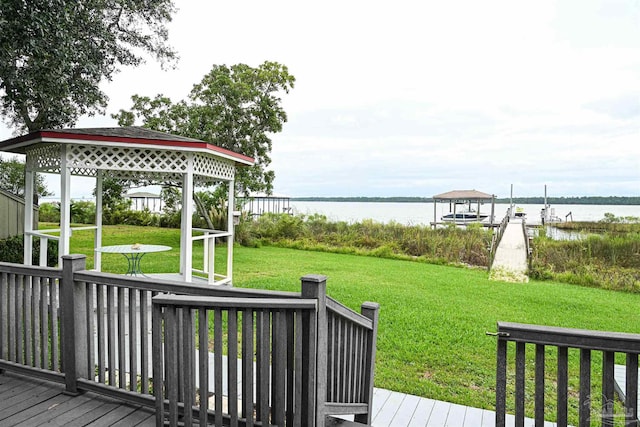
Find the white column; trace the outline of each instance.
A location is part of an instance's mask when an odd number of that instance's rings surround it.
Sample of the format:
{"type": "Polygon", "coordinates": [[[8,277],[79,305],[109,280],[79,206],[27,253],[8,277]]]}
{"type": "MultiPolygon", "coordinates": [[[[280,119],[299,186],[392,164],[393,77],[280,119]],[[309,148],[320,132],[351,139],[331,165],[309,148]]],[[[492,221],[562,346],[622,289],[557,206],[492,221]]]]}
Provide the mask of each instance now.
{"type": "Polygon", "coordinates": [[[235,233],[234,228],[234,215],[233,217],[235,203],[234,198],[234,182],[233,180],[229,182],[228,199],[228,220],[227,229],[231,234],[227,240],[227,276],[230,285],[232,284],[233,272],[233,253],[234,237],[235,233]]]}
{"type": "Polygon", "coordinates": [[[68,255],[70,250],[69,247],[71,231],[70,228],[70,204],[71,200],[70,196],[71,178],[70,170],[67,166],[67,146],[61,145],[61,156],[60,171],[61,183],[60,187],[61,191],[60,206],[60,238],[58,247],[59,265],[62,266],[62,256],[68,255]]]}
{"type": "Polygon", "coordinates": [[[96,227],[94,247],[94,270],[101,271],[101,252],[96,250],[102,246],[102,224],[103,202],[102,194],[103,188],[103,174],[101,170],[98,170],[96,177],[96,214],[95,221],[96,227]]]}
{"type": "Polygon", "coordinates": [[[194,189],[193,178],[193,156],[189,157],[187,172],[183,175],[182,194],[181,234],[181,248],[180,253],[181,255],[180,270],[186,282],[191,282],[192,278],[192,237],[193,193],[194,189]]]}
{"type": "MultiPolygon", "coordinates": [[[[33,224],[34,194],[34,172],[28,169],[28,166],[25,166],[25,190],[24,197],[25,201],[24,222],[24,265],[32,265],[33,238],[30,233],[33,231],[33,224]]],[[[29,165],[27,161],[25,165],[29,165]]]]}

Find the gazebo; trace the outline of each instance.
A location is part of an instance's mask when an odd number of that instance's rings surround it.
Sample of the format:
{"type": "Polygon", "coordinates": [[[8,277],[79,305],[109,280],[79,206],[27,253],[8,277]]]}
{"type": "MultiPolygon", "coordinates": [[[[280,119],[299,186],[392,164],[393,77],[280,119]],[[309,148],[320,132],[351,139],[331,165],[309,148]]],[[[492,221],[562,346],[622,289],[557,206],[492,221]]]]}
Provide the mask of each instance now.
{"type": "Polygon", "coordinates": [[[104,178],[147,180],[160,183],[171,182],[180,184],[182,189],[182,206],[180,252],[180,276],[183,281],[192,282],[194,273],[192,258],[194,240],[204,240],[204,268],[200,271],[210,284],[228,284],[232,281],[234,184],[236,167],[253,165],[252,158],[219,147],[207,142],[131,126],[127,127],[42,130],[0,142],[0,151],[26,155],[24,265],[31,265],[34,236],[41,239],[40,265],[46,264],[46,243],[48,239],[58,240],[59,257],[69,254],[69,244],[72,231],[70,209],[71,203],[70,192],[72,176],[96,177],[96,226],[74,228],[79,229],[95,229],[94,258],[94,269],[101,271],[102,223],[102,184],[104,178]],[[225,182],[229,184],[227,222],[227,230],[192,229],[193,204],[192,199],[195,186],[212,184],[216,182],[225,182]],[[33,224],[34,188],[34,177],[36,172],[60,174],[60,229],[55,231],[58,235],[41,232],[33,224]],[[227,237],[228,246],[227,267],[224,275],[215,273],[214,262],[215,238],[227,237]]]}
{"type": "Polygon", "coordinates": [[[456,209],[458,205],[468,205],[477,204],[477,208],[476,212],[480,213],[480,205],[486,202],[491,202],[490,226],[492,226],[494,222],[495,206],[495,195],[489,194],[475,190],[455,190],[433,196],[434,208],[434,219],[433,223],[434,228],[438,224],[437,217],[437,203],[449,203],[450,210],[454,215],[455,219],[456,209]]]}

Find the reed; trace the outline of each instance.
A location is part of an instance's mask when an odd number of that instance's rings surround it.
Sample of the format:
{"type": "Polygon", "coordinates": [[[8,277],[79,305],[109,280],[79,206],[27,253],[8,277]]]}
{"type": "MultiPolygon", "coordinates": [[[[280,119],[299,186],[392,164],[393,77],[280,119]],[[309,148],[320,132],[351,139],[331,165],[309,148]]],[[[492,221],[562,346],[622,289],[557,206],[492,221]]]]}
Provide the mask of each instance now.
{"type": "Polygon", "coordinates": [[[439,264],[460,264],[483,267],[488,267],[489,257],[488,248],[491,238],[491,232],[478,225],[471,225],[464,229],[453,226],[435,229],[420,225],[404,225],[394,222],[384,224],[371,220],[349,223],[343,221],[331,222],[323,215],[314,214],[309,216],[301,215],[294,216],[283,214],[266,214],[255,220],[243,222],[236,234],[238,241],[245,246],[258,246],[265,244],[298,249],[365,255],[398,259],[411,259],[439,264]]]}
{"type": "Polygon", "coordinates": [[[561,282],[606,289],[634,292],[640,292],[640,232],[607,232],[603,234],[591,234],[577,240],[553,240],[547,237],[542,233],[534,239],[530,273],[532,278],[557,280],[561,282]]]}

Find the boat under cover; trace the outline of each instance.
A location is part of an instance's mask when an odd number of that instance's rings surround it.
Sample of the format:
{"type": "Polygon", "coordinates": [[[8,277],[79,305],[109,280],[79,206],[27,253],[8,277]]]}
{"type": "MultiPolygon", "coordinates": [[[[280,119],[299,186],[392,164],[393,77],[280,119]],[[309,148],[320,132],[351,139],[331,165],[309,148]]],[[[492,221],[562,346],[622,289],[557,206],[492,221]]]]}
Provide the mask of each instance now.
{"type": "Polygon", "coordinates": [[[481,221],[488,217],[486,214],[478,213],[475,211],[461,211],[463,212],[450,213],[441,217],[442,221],[448,222],[452,222],[461,223],[468,222],[481,221]]]}

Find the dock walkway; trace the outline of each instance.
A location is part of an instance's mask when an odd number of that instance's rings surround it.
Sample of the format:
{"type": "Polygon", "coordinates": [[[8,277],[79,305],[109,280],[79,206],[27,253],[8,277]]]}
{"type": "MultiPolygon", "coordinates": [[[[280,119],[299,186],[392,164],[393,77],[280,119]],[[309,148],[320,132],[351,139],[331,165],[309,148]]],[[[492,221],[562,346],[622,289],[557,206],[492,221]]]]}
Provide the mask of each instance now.
{"type": "Polygon", "coordinates": [[[514,282],[527,282],[527,248],[521,220],[513,217],[507,225],[501,240],[496,251],[493,263],[491,269],[491,278],[497,280],[502,280],[514,282]]]}

